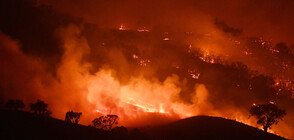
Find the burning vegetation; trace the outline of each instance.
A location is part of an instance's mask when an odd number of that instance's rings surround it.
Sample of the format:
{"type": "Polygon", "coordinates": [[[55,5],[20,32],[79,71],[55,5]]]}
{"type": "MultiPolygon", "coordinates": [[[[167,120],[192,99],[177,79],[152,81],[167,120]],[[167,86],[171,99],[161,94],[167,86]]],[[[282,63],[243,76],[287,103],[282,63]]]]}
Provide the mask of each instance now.
{"type": "MultiPolygon", "coordinates": [[[[21,99],[27,104],[39,99],[43,100],[50,105],[49,109],[54,117],[63,119],[65,113],[69,110],[76,110],[83,113],[80,123],[89,125],[96,116],[96,121],[92,122],[94,127],[110,127],[101,125],[99,120],[111,120],[111,123],[118,124],[114,118],[119,117],[121,125],[134,127],[160,124],[178,119],[199,115],[217,116],[236,120],[253,126],[257,126],[253,117],[248,119],[250,107],[254,104],[266,104],[271,102],[287,111],[285,118],[276,126],[271,127],[273,132],[293,139],[294,120],[294,87],[293,83],[294,79],[293,67],[294,63],[293,42],[289,37],[293,37],[294,33],[289,33],[285,30],[292,27],[294,21],[286,22],[287,16],[280,19],[286,29],[274,30],[267,35],[264,30],[276,26],[266,24],[271,16],[263,17],[258,9],[248,6],[257,13],[251,14],[261,18],[256,21],[256,26],[250,25],[238,18],[230,19],[228,13],[232,13],[232,17],[239,15],[244,15],[244,11],[239,11],[232,7],[222,12],[214,6],[200,0],[195,9],[192,1],[181,2],[176,0],[172,0],[170,6],[167,1],[152,3],[145,1],[137,5],[132,0],[122,3],[118,1],[110,2],[80,1],[72,2],[65,0],[58,2],[46,1],[42,2],[29,0],[3,0],[1,4],[1,13],[10,13],[0,15],[5,21],[0,23],[0,98],[2,102],[12,99],[21,99]],[[275,36],[278,31],[285,33],[282,38],[275,36]],[[116,116],[106,116],[113,113],[116,116]]],[[[289,11],[294,10],[290,8],[293,2],[279,5],[289,11]]],[[[268,12],[276,8],[272,6],[277,3],[270,1],[268,12]]],[[[241,7],[238,2],[224,2],[237,7],[241,7]]],[[[258,4],[266,8],[266,2],[258,4]]],[[[74,118],[68,114],[68,121],[74,118]]],[[[253,4],[249,1],[245,5],[253,4]]],[[[244,17],[249,20],[253,17],[244,17]]]]}

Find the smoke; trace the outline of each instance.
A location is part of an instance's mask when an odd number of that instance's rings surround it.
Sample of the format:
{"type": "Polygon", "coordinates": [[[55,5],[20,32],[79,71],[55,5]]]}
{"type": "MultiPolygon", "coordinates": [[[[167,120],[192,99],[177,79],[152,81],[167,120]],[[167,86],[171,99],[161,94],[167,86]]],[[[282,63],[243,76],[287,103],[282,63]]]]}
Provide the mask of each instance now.
{"type": "Polygon", "coordinates": [[[188,104],[181,101],[179,94],[181,91],[179,77],[175,74],[168,76],[162,83],[155,77],[151,81],[143,77],[132,77],[126,85],[120,82],[115,75],[115,70],[102,67],[100,70],[93,74],[90,73],[91,64],[87,62],[82,61],[83,56],[88,54],[90,49],[85,38],[80,36],[80,28],[72,25],[57,31],[63,45],[64,51],[58,68],[56,78],[48,74],[44,68],[43,62],[27,55],[20,51],[19,45],[14,41],[5,35],[1,35],[1,39],[2,43],[1,48],[3,53],[1,75],[4,79],[2,85],[3,98],[8,99],[14,98],[19,99],[23,99],[27,104],[37,99],[43,100],[50,104],[49,109],[54,111],[53,116],[62,119],[66,111],[71,110],[75,110],[83,112],[83,118],[82,123],[89,123],[92,118],[96,116],[110,114],[118,114],[122,120],[122,124],[133,126],[144,125],[144,122],[148,122],[148,125],[153,124],[158,124],[159,121],[168,122],[166,119],[171,120],[191,116],[198,114],[209,114],[206,109],[211,109],[213,106],[206,102],[208,94],[207,90],[204,85],[195,85],[194,95],[192,104],[188,104]],[[145,119],[151,119],[147,116],[153,116],[154,120],[149,122],[145,119]],[[141,119],[141,123],[137,121],[141,119]],[[10,65],[6,63],[15,64],[10,65]],[[20,61],[23,63],[18,63],[20,61]]]}
{"type": "MultiPolygon", "coordinates": [[[[30,56],[23,53],[20,48],[20,43],[1,33],[0,36],[1,43],[0,45],[1,61],[0,66],[1,64],[1,97],[6,99],[13,98],[18,98],[23,99],[28,102],[34,100],[36,96],[43,87],[51,77],[46,73],[45,69],[46,65],[43,64],[41,60],[36,59],[30,56]]],[[[43,95],[38,95],[41,97],[43,95]]]]}
{"type": "MultiPolygon", "coordinates": [[[[73,93],[63,95],[60,99],[69,98],[68,101],[62,101],[62,103],[67,102],[71,103],[72,105],[77,104],[79,109],[86,114],[104,114],[116,114],[121,117],[122,124],[132,126],[144,125],[144,119],[148,119],[150,117],[144,118],[144,117],[152,115],[155,120],[147,123],[150,124],[158,124],[159,120],[156,121],[157,117],[162,121],[168,119],[182,118],[202,113],[204,114],[204,110],[212,107],[206,101],[208,94],[204,85],[195,85],[193,104],[187,104],[181,101],[179,94],[181,92],[179,77],[173,74],[168,76],[163,82],[158,81],[155,76],[151,81],[141,76],[135,77],[131,77],[127,83],[121,83],[114,73],[119,72],[106,66],[102,67],[96,72],[92,74],[90,72],[91,63],[82,60],[83,56],[88,54],[90,49],[84,37],[79,35],[81,34],[79,27],[71,26],[60,30],[60,35],[63,39],[64,51],[60,65],[58,69],[59,89],[64,89],[64,92],[68,93],[72,91],[73,93]],[[87,107],[88,105],[95,105],[95,109],[87,107]],[[137,121],[137,118],[142,119],[141,123],[137,121]]],[[[113,63],[118,64],[123,68],[126,62],[122,63],[127,58],[119,57],[120,62],[118,63],[116,58],[113,63]]],[[[118,53],[110,52],[111,56],[118,53]]],[[[63,110],[61,110],[61,115],[63,110]]]]}
{"type": "Polygon", "coordinates": [[[53,116],[60,119],[64,118],[67,111],[72,110],[82,112],[81,124],[88,124],[96,117],[107,114],[117,114],[120,118],[120,124],[131,127],[160,124],[195,115],[204,115],[219,116],[232,119],[255,126],[255,121],[252,117],[248,119],[248,111],[253,103],[265,103],[272,100],[288,112],[287,117],[272,129],[283,136],[293,137],[293,108],[293,95],[291,91],[293,78],[293,55],[291,51],[293,31],[293,21],[289,20],[289,14],[282,13],[291,13],[293,2],[285,0],[280,3],[273,1],[266,3],[262,1],[216,1],[212,2],[202,1],[180,1],[176,0],[168,1],[119,1],[115,0],[107,1],[72,1],[63,0],[59,1],[43,1],[46,5],[31,6],[25,10],[32,9],[44,14],[39,15],[23,12],[26,17],[32,16],[35,20],[29,21],[23,28],[15,22],[10,26],[0,24],[3,31],[0,36],[0,81],[1,99],[22,99],[28,105],[38,99],[44,100],[48,104],[53,116]],[[24,34],[20,31],[37,26],[38,20],[43,21],[37,34],[47,34],[43,37],[31,33],[24,34]],[[286,44],[274,45],[280,42],[286,42],[286,44]],[[51,17],[43,20],[44,15],[51,17]],[[13,26],[21,28],[15,31],[13,26]]]}

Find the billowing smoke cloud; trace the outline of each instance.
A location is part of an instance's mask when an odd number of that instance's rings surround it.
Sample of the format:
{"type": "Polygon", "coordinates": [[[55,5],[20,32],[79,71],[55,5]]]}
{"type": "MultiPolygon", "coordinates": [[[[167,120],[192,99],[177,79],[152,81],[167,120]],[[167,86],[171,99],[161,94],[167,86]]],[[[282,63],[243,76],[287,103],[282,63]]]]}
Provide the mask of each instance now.
{"type": "MultiPolygon", "coordinates": [[[[127,85],[122,84],[115,76],[115,71],[108,68],[102,68],[94,74],[90,73],[91,64],[87,62],[82,62],[83,56],[88,54],[90,49],[85,38],[80,37],[80,29],[72,25],[66,28],[58,30],[58,34],[63,42],[64,52],[57,70],[56,78],[48,74],[44,68],[43,62],[38,60],[23,53],[20,49],[20,45],[5,35],[1,35],[1,48],[3,53],[1,75],[4,79],[1,83],[3,98],[8,99],[23,99],[27,104],[37,99],[42,99],[50,104],[50,109],[54,110],[54,117],[63,118],[65,112],[71,109],[84,112],[85,122],[89,123],[90,117],[109,114],[118,114],[121,118],[124,125],[135,126],[142,125],[151,116],[156,119],[151,120],[151,124],[157,124],[169,118],[169,120],[191,116],[198,114],[208,114],[212,107],[210,103],[206,102],[208,94],[207,90],[204,85],[195,85],[195,90],[193,93],[192,103],[188,104],[181,101],[179,94],[181,91],[179,77],[176,75],[169,75],[162,83],[157,79],[149,80],[143,77],[132,77],[127,85]],[[138,121],[140,118],[142,122],[138,121]],[[23,63],[18,63],[20,61],[23,63]]],[[[150,121],[147,123],[150,125],[150,121]]]]}
{"type": "MultiPolygon", "coordinates": [[[[0,74],[1,78],[0,82],[1,96],[5,101],[9,99],[23,99],[27,105],[38,99],[43,100],[48,103],[54,117],[63,119],[65,112],[71,110],[84,112],[80,123],[89,124],[94,117],[107,114],[117,114],[120,118],[120,124],[127,126],[136,126],[153,125],[195,115],[206,115],[219,116],[237,120],[255,126],[255,121],[252,117],[248,119],[248,111],[253,103],[261,103],[274,102],[280,107],[287,110],[287,116],[278,126],[274,126],[272,130],[283,136],[293,137],[293,92],[293,54],[291,50],[293,32],[289,32],[293,21],[287,20],[288,16],[276,16],[285,13],[290,13],[293,2],[285,0],[278,4],[273,0],[266,4],[262,1],[224,1],[220,2],[194,1],[140,1],[93,1],[47,1],[43,2],[52,6],[38,4],[34,6],[25,2],[19,7],[24,7],[22,12],[16,14],[11,10],[7,9],[18,19],[33,17],[33,20],[29,20],[23,25],[2,15],[8,21],[0,24],[2,32],[0,38],[0,74]],[[278,12],[271,16],[270,11],[278,12]],[[254,19],[254,24],[248,24],[254,19]],[[40,27],[35,31],[34,26],[40,27]],[[220,5],[227,5],[225,9],[220,5]],[[287,43],[276,44],[283,41],[287,43]]],[[[6,1],[6,7],[11,3],[6,1]]]]}

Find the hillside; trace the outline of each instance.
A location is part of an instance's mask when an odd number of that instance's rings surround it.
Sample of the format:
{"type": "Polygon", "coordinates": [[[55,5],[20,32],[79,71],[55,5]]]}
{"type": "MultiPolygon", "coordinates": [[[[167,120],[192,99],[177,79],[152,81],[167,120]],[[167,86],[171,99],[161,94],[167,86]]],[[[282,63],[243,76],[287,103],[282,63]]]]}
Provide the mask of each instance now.
{"type": "MultiPolygon", "coordinates": [[[[1,119],[0,132],[0,140],[13,139],[26,139],[31,140],[36,139],[41,140],[52,140],[61,139],[65,140],[67,139],[76,140],[109,139],[116,139],[117,135],[115,134],[110,134],[109,132],[96,129],[91,127],[80,125],[65,123],[64,121],[53,118],[46,118],[38,116],[28,112],[18,111],[0,110],[1,119]]],[[[125,139],[124,136],[120,135],[120,139],[125,139]]]]}
{"type": "Polygon", "coordinates": [[[130,131],[129,134],[123,133],[103,131],[88,126],[65,123],[64,121],[52,118],[45,118],[36,116],[28,112],[18,111],[0,110],[1,119],[0,132],[0,140],[13,139],[51,139],[65,139],[78,140],[85,139],[89,140],[94,139],[106,139],[110,140],[115,139],[160,139],[175,140],[182,139],[180,140],[197,139],[236,139],[240,140],[257,139],[278,140],[283,138],[272,134],[268,134],[258,129],[232,120],[227,120],[222,118],[214,117],[201,116],[180,120],[179,121],[164,125],[150,128],[144,131],[146,134],[140,132],[130,131]]]}
{"type": "Polygon", "coordinates": [[[256,140],[254,139],[263,140],[280,140],[285,138],[274,135],[275,134],[266,133],[259,129],[237,122],[233,120],[224,119],[219,117],[197,116],[190,118],[185,119],[172,123],[156,127],[147,131],[149,135],[153,135],[152,139],[156,139],[179,140],[179,139],[184,140],[198,139],[202,140],[204,139],[207,140],[256,140]]]}

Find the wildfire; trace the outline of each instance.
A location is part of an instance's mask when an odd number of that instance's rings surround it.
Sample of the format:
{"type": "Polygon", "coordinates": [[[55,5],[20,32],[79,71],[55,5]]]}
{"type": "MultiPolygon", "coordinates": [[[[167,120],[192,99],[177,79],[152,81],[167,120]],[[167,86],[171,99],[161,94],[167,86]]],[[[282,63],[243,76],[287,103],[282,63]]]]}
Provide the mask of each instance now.
{"type": "MultiPolygon", "coordinates": [[[[138,107],[136,108],[144,112],[158,113],[167,114],[170,112],[166,112],[163,108],[163,106],[164,105],[160,104],[157,106],[156,106],[152,104],[148,104],[141,102],[143,101],[136,100],[132,98],[128,98],[130,99],[124,102],[133,106],[138,107]]],[[[137,111],[139,110],[135,110],[133,111],[137,111]]]]}
{"type": "Polygon", "coordinates": [[[201,60],[207,63],[215,64],[213,63],[215,63],[215,59],[213,55],[211,55],[207,52],[205,52],[202,57],[199,57],[201,60]]]}
{"type": "MultiPolygon", "coordinates": [[[[92,117],[98,113],[103,114],[116,114],[123,119],[153,114],[181,118],[196,115],[215,115],[235,119],[244,123],[248,123],[246,114],[250,105],[256,106],[257,102],[268,101],[273,104],[280,104],[290,110],[289,116],[293,117],[291,106],[294,98],[293,73],[293,53],[288,51],[293,50],[293,42],[290,35],[285,38],[280,36],[283,32],[272,34],[284,28],[270,28],[273,24],[265,23],[263,29],[254,30],[258,24],[269,20],[273,21],[282,21],[283,25],[294,23],[280,17],[267,17],[263,22],[264,12],[261,17],[253,15],[259,20],[253,26],[235,21],[250,21],[252,16],[247,20],[229,19],[238,15],[251,15],[244,13],[233,13],[237,15],[225,15],[233,12],[228,11],[214,15],[220,8],[210,8],[214,11],[208,11],[201,8],[190,7],[190,2],[172,4],[161,1],[155,5],[146,1],[137,5],[132,1],[120,3],[98,1],[102,4],[93,4],[96,2],[74,1],[84,6],[78,7],[71,7],[79,4],[64,5],[65,9],[59,9],[65,2],[55,5],[56,2],[46,6],[29,6],[27,2],[21,2],[16,8],[29,11],[18,14],[10,12],[1,15],[8,21],[2,21],[0,35],[0,85],[0,104],[7,99],[22,97],[25,102],[39,98],[47,101],[52,109],[54,117],[63,118],[65,110],[79,110],[92,117]],[[226,18],[226,27],[218,28],[212,21],[217,16],[226,18]],[[274,37],[273,42],[283,41],[285,39],[285,44],[280,46],[266,40],[269,37],[274,37]],[[268,30],[272,29],[265,38],[252,36],[268,30]],[[235,28],[243,29],[242,34],[234,35],[235,28]],[[25,24],[17,23],[14,19],[27,19],[25,24]],[[38,28],[37,32],[30,33],[30,29],[38,28]],[[71,9],[80,10],[85,7],[94,9],[85,9],[80,12],[71,9]],[[154,7],[153,9],[141,9],[139,8],[154,7]],[[40,14],[30,14],[33,10],[40,14]],[[276,79],[274,84],[270,78],[276,79]],[[23,17],[22,14],[33,17],[23,17]],[[242,109],[241,113],[235,112],[242,109]],[[197,12],[191,15],[191,11],[197,12]],[[231,28],[229,24],[236,26],[231,28]],[[288,37],[291,42],[287,42],[288,37]]],[[[14,6],[9,6],[2,11],[10,10],[14,6]]],[[[289,127],[294,129],[293,121],[289,127]]],[[[211,2],[209,6],[220,2],[211,2]]],[[[288,29],[285,33],[289,33],[293,30],[288,29]]],[[[207,2],[201,2],[201,6],[207,2]]],[[[272,6],[268,10],[273,11],[272,6]]],[[[9,0],[5,4],[9,5],[9,0]]],[[[45,1],[49,4],[50,0],[45,1]]]]}

